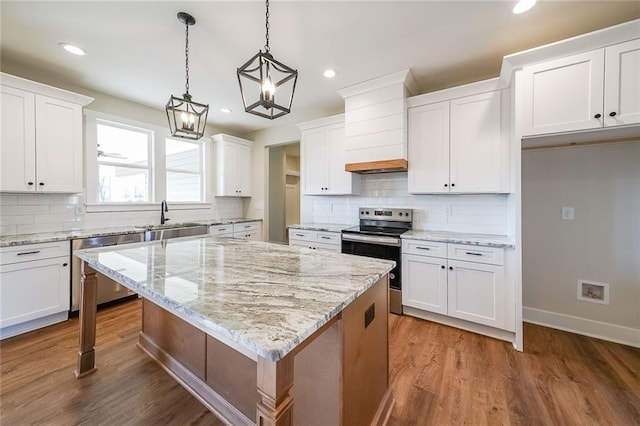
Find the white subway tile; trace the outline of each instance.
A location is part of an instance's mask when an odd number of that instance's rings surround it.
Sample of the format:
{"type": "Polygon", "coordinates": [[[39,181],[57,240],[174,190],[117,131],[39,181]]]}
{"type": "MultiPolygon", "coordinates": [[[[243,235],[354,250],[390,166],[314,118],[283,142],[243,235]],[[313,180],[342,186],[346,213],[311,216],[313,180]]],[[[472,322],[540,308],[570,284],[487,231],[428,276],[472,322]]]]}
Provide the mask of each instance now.
{"type": "Polygon", "coordinates": [[[16,205],[17,203],[17,195],[11,194],[0,194],[0,209],[8,205],[16,205]]]}
{"type": "Polygon", "coordinates": [[[17,225],[17,234],[28,234],[50,232],[60,232],[64,230],[62,223],[56,224],[47,223],[47,224],[20,225],[17,225]]]}
{"type": "Polygon", "coordinates": [[[6,216],[2,215],[4,216],[0,216],[0,226],[11,225],[17,225],[34,224],[34,216],[30,215],[24,215],[6,216]]]}
{"type": "Polygon", "coordinates": [[[32,215],[39,214],[48,213],[49,209],[49,205],[11,205],[7,206],[2,206],[2,209],[0,209],[0,215],[32,215]]]}
{"type": "Polygon", "coordinates": [[[13,225],[0,225],[0,236],[9,236],[16,235],[17,233],[17,226],[13,225]]]}

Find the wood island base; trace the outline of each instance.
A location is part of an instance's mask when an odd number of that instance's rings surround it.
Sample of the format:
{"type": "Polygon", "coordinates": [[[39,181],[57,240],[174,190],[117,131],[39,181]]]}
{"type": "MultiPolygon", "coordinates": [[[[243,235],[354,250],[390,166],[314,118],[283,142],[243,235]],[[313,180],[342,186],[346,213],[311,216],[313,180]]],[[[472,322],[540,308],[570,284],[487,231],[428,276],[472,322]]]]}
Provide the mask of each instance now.
{"type": "Polygon", "coordinates": [[[372,287],[283,358],[277,361],[271,361],[214,338],[189,323],[147,300],[143,300],[143,325],[138,345],[154,359],[175,379],[224,422],[233,425],[386,425],[394,403],[388,381],[388,278],[386,274],[372,287]]]}

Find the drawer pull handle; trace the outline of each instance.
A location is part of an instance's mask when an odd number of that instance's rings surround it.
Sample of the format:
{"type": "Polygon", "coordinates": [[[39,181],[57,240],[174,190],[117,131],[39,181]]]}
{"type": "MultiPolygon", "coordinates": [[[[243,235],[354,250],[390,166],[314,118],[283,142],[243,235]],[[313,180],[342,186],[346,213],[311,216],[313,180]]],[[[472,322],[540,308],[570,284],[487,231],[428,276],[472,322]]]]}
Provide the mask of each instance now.
{"type": "Polygon", "coordinates": [[[424,250],[431,250],[431,248],[425,247],[416,246],[417,249],[424,250]]]}
{"type": "Polygon", "coordinates": [[[32,251],[19,253],[17,254],[18,256],[25,255],[37,254],[40,253],[40,250],[35,250],[37,251],[32,251]]]}
{"type": "Polygon", "coordinates": [[[226,231],[227,231],[227,228],[219,228],[218,230],[219,232],[226,231]]]}
{"type": "Polygon", "coordinates": [[[481,253],[469,252],[465,252],[465,254],[470,255],[479,256],[483,256],[483,254],[481,253]]]}
{"type": "Polygon", "coordinates": [[[293,235],[295,235],[296,236],[303,237],[306,235],[304,234],[297,233],[293,235]]]}
{"type": "Polygon", "coordinates": [[[331,239],[331,237],[325,236],[321,236],[322,239],[331,239]]]}
{"type": "Polygon", "coordinates": [[[251,227],[251,225],[245,225],[244,228],[247,229],[251,227]]]}

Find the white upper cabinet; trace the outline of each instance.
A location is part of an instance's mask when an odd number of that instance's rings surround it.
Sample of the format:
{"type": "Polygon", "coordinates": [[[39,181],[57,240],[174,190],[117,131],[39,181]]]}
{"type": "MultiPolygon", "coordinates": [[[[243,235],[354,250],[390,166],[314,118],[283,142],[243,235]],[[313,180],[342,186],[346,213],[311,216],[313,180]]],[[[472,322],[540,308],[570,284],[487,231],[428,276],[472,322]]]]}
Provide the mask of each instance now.
{"type": "Polygon", "coordinates": [[[83,162],[82,106],[88,104],[93,99],[87,97],[5,74],[2,74],[2,83],[0,87],[2,111],[1,118],[0,162],[0,191],[23,192],[81,192],[83,188],[83,162]]]}
{"type": "Polygon", "coordinates": [[[251,179],[252,159],[251,150],[252,142],[250,141],[224,134],[217,134],[212,137],[213,141],[213,152],[214,182],[213,187],[215,196],[251,197],[251,179]]]}
{"type": "Polygon", "coordinates": [[[604,126],[610,126],[640,123],[640,39],[638,39],[605,48],[605,84],[604,107],[604,126]]]}
{"type": "Polygon", "coordinates": [[[349,172],[345,172],[345,135],[344,116],[340,115],[298,125],[302,129],[301,144],[301,170],[302,190],[304,195],[337,195],[358,194],[360,187],[360,176],[349,172]]]}
{"type": "Polygon", "coordinates": [[[475,95],[457,98],[449,101],[435,103],[410,108],[408,114],[408,144],[409,156],[408,187],[409,193],[496,193],[508,191],[508,122],[504,104],[508,102],[506,91],[492,91],[475,95]]]}
{"type": "Polygon", "coordinates": [[[558,59],[541,63],[523,68],[523,85],[522,132],[525,136],[592,129],[636,123],[640,121],[640,39],[627,42],[558,59]]]}

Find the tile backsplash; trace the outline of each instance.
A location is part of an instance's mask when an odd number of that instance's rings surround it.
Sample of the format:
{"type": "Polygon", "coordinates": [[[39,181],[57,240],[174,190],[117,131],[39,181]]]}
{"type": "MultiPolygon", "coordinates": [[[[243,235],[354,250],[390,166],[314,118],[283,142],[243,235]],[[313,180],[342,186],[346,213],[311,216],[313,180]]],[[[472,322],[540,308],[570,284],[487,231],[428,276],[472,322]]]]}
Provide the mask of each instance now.
{"type": "MultiPolygon", "coordinates": [[[[64,231],[122,226],[158,224],[160,219],[159,207],[150,211],[87,212],[83,194],[19,194],[1,193],[0,198],[0,236],[64,231]]],[[[210,206],[200,209],[193,209],[183,210],[173,209],[170,202],[167,216],[174,222],[180,222],[213,219],[234,218],[243,216],[242,198],[221,198],[211,197],[212,201],[210,206]]]]}
{"type": "Polygon", "coordinates": [[[358,224],[358,207],[400,207],[413,209],[413,229],[421,229],[504,235],[507,233],[507,206],[508,194],[449,195],[445,194],[431,195],[408,195],[407,173],[387,173],[379,174],[361,175],[361,194],[357,196],[301,196],[301,223],[317,223],[358,224]]]}

